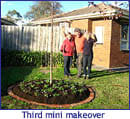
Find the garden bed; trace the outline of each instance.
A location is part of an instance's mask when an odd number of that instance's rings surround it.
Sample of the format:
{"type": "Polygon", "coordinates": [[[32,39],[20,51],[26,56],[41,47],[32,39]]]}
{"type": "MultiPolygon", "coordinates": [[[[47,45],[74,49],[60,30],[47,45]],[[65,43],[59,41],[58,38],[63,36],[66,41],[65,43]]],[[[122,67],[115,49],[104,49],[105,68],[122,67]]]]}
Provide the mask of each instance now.
{"type": "Polygon", "coordinates": [[[64,108],[64,105],[69,104],[66,106],[73,106],[89,102],[93,100],[94,98],[94,93],[92,89],[83,84],[76,83],[66,80],[68,81],[62,80],[53,80],[53,81],[52,85],[49,84],[49,80],[30,80],[32,81],[21,82],[21,83],[9,88],[8,93],[12,96],[23,101],[24,101],[35,104],[42,105],[50,106],[55,107],[59,107],[63,106],[64,108]]]}

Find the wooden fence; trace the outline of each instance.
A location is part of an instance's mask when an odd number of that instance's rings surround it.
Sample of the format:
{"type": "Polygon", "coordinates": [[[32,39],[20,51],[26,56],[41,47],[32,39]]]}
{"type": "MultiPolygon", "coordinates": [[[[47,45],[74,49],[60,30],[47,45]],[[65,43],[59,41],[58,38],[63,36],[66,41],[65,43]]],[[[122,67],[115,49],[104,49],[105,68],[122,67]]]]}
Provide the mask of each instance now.
{"type": "MultiPolygon", "coordinates": [[[[51,27],[43,26],[22,26],[24,27],[16,26],[11,26],[3,25],[1,31],[1,48],[5,49],[6,50],[16,50],[33,51],[50,51],[51,33],[51,27]]],[[[62,28],[58,26],[55,26],[53,29],[53,51],[55,52],[59,52],[59,50],[63,41],[65,38],[62,32],[62,28]]],[[[68,30],[72,32],[73,34],[74,30],[73,28],[67,28],[66,26],[65,31],[67,32],[68,30]]]]}

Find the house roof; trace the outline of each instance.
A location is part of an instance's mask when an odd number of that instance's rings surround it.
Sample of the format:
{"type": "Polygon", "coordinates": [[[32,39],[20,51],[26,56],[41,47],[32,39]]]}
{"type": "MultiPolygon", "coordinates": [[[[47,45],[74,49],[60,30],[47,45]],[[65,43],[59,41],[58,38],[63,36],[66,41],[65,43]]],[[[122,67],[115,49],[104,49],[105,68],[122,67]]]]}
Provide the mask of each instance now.
{"type": "Polygon", "coordinates": [[[1,25],[17,25],[11,21],[8,20],[4,18],[1,18],[1,25]]]}
{"type": "MultiPolygon", "coordinates": [[[[59,14],[58,15],[54,15],[54,19],[63,18],[71,18],[69,17],[73,18],[72,17],[74,18],[74,16],[83,16],[87,15],[85,16],[92,14],[101,13],[97,16],[100,17],[101,17],[102,14],[107,13],[114,11],[116,15],[116,13],[122,11],[124,13],[129,15],[129,11],[122,9],[118,7],[116,7],[112,5],[106,5],[105,3],[101,3],[96,5],[90,5],[92,6],[82,8],[75,10],[74,10],[70,12],[59,14]]],[[[52,18],[50,17],[45,17],[47,18],[42,18],[32,21],[32,23],[40,24],[41,21],[41,24],[50,19],[52,18]]],[[[49,20],[48,22],[50,22],[49,20]]]]}

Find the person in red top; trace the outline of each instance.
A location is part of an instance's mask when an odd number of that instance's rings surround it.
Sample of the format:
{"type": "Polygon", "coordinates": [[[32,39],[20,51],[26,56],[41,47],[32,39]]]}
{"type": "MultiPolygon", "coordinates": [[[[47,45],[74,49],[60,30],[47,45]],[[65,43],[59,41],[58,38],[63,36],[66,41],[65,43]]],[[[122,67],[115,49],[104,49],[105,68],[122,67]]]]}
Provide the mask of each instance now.
{"type": "Polygon", "coordinates": [[[68,33],[65,40],[64,40],[62,45],[61,48],[61,52],[63,53],[64,59],[64,75],[69,77],[70,75],[70,68],[72,61],[72,57],[75,51],[75,43],[73,38],[71,34],[72,33],[68,33]]]}

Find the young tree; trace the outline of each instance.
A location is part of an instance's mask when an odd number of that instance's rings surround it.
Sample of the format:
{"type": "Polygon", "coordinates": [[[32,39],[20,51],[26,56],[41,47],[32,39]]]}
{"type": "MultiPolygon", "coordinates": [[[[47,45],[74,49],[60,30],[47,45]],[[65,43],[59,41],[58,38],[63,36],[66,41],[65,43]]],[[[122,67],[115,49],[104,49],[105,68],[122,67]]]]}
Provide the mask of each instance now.
{"type": "Polygon", "coordinates": [[[52,77],[53,79],[52,74],[52,72],[53,68],[52,70],[53,66],[52,58],[53,56],[53,22],[54,8],[54,2],[52,2],[51,15],[52,19],[51,17],[51,46],[50,59],[50,86],[52,83],[52,77]]]}
{"type": "MultiPolygon", "coordinates": [[[[51,15],[52,1],[39,1],[35,2],[35,4],[31,6],[31,7],[30,11],[26,13],[25,18],[30,19],[36,19],[42,17],[46,17],[51,15]]],[[[55,2],[55,5],[53,9],[54,9],[53,12],[54,10],[54,14],[58,14],[62,12],[60,9],[62,7],[60,3],[59,2],[55,2]]]]}
{"type": "Polygon", "coordinates": [[[15,23],[20,20],[22,19],[22,17],[20,13],[15,10],[11,10],[13,11],[8,11],[7,15],[6,13],[6,18],[11,21],[15,23]]]}

